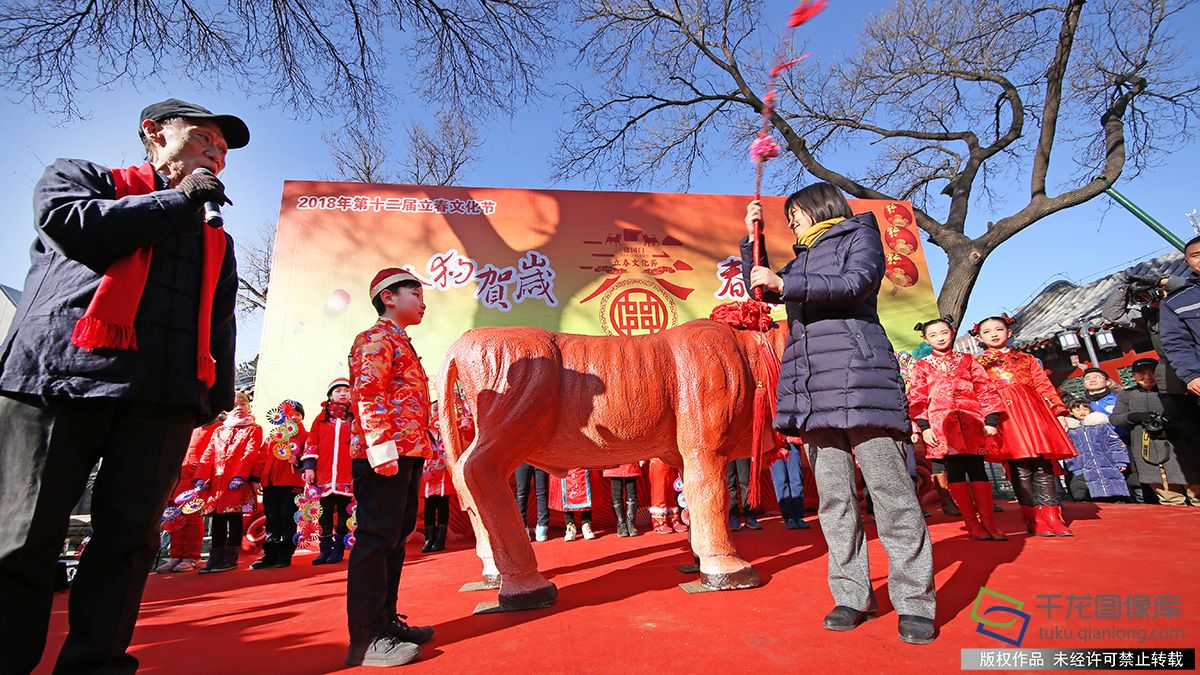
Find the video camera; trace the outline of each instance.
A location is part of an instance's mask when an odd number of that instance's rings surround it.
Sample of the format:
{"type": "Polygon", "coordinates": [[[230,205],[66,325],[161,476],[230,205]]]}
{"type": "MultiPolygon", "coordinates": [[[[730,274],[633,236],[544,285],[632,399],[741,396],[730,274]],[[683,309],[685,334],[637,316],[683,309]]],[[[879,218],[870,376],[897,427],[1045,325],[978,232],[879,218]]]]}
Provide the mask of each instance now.
{"type": "Polygon", "coordinates": [[[1159,277],[1122,274],[1117,276],[1117,280],[1120,284],[1109,297],[1101,311],[1104,318],[1110,321],[1119,321],[1131,307],[1138,307],[1145,308],[1165,298],[1168,294],[1159,277]]]}
{"type": "Polygon", "coordinates": [[[1127,275],[1127,281],[1125,285],[1125,295],[1127,304],[1145,306],[1161,300],[1167,296],[1167,292],[1161,282],[1160,278],[1154,277],[1131,275],[1127,275]]]}

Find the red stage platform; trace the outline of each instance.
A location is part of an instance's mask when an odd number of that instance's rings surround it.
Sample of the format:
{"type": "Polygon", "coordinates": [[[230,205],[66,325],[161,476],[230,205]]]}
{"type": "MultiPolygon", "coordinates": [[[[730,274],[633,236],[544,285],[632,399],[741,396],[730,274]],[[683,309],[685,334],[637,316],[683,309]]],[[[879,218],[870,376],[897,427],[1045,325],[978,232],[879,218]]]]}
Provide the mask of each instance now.
{"type": "MultiPolygon", "coordinates": [[[[1007,543],[967,541],[960,521],[938,515],[929,520],[934,539],[940,639],[922,648],[897,641],[896,616],[887,597],[885,554],[870,525],[870,552],[882,617],[846,634],[824,631],[819,622],[832,603],[826,584],[825,549],[815,516],[808,518],[813,530],[785,530],[778,518],[764,519],[764,530],[734,533],[739,550],[757,569],[765,584],[755,590],[688,595],[677,584],[692,580],[674,568],[691,560],[683,536],[646,534],[628,540],[606,530],[598,540],[567,543],[560,539],[535,545],[542,571],[560,587],[555,607],[523,613],[473,616],[477,602],[495,599],[495,591],[459,593],[461,585],[479,578],[480,564],[467,542],[452,542],[450,551],[422,555],[413,541],[401,588],[402,609],[416,622],[435,625],[436,635],[406,672],[781,672],[850,670],[862,672],[941,672],[958,669],[961,648],[1009,648],[1006,644],[977,632],[969,613],[981,586],[1022,601],[1031,619],[1022,647],[1196,647],[1200,642],[1200,583],[1195,566],[1200,557],[1200,510],[1176,507],[1066,504],[1076,538],[1035,538],[1024,535],[1016,505],[1008,502],[998,521],[1012,537],[1007,543]],[[1071,630],[1146,630],[1145,641],[1099,637],[1086,642],[1051,636],[1071,630]],[[1097,595],[1118,596],[1120,619],[1078,618],[1079,611],[1095,616],[1097,595]],[[1150,617],[1126,618],[1147,597],[1150,617]],[[1076,597],[1071,618],[1066,618],[1068,595],[1076,597]],[[1048,611],[1043,595],[1060,607],[1048,611]]],[[[216,575],[151,575],[132,647],[145,672],[319,673],[340,670],[345,654],[344,565],[311,568],[308,556],[298,556],[292,568],[261,571],[240,570],[216,575]]],[[[47,672],[66,631],[66,594],[56,599],[46,660],[39,672],[47,672]]]]}

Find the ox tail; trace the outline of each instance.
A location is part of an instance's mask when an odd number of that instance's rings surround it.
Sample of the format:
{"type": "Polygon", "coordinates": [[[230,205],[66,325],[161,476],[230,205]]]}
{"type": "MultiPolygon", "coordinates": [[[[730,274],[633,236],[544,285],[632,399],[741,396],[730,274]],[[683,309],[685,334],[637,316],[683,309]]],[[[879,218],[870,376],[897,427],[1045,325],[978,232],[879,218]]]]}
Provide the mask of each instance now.
{"type": "Polygon", "coordinates": [[[440,399],[442,403],[440,409],[440,425],[447,458],[449,462],[456,463],[465,447],[460,426],[460,405],[465,410],[465,400],[460,399],[456,386],[458,382],[458,370],[455,358],[452,353],[448,358],[442,373],[440,399]]]}

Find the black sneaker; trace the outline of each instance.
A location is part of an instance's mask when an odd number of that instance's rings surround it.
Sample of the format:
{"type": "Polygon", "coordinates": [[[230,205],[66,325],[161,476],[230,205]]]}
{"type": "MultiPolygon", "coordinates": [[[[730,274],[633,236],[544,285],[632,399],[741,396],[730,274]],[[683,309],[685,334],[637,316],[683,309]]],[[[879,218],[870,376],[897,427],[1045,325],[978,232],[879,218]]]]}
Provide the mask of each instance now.
{"type": "Polygon", "coordinates": [[[383,667],[392,667],[404,665],[413,661],[420,655],[420,649],[418,645],[400,640],[390,635],[385,634],[366,644],[351,644],[348,653],[345,663],[346,667],[364,666],[383,667]]]}
{"type": "Polygon", "coordinates": [[[397,614],[390,624],[384,630],[384,635],[393,637],[403,641],[419,645],[428,642],[432,637],[434,633],[434,629],[430,626],[409,626],[406,622],[406,615],[397,614]]]}

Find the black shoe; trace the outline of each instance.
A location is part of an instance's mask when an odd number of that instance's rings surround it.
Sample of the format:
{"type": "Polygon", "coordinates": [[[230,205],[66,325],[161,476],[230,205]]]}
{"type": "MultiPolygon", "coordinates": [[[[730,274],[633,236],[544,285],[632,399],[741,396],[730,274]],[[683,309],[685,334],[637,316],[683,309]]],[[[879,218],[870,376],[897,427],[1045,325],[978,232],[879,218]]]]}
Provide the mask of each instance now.
{"type": "Polygon", "coordinates": [[[798,529],[811,529],[811,525],[800,519],[795,520],[797,530],[798,529]]]}
{"type": "Polygon", "coordinates": [[[419,656],[420,650],[419,646],[410,642],[404,642],[392,636],[384,634],[367,644],[351,644],[348,653],[345,663],[346,667],[364,666],[385,667],[392,667],[404,665],[413,661],[419,656]]]}
{"type": "Polygon", "coordinates": [[[754,530],[761,530],[762,528],[761,524],[757,520],[755,516],[748,513],[745,518],[745,525],[747,529],[754,530]]]}
{"type": "Polygon", "coordinates": [[[899,614],[898,631],[900,640],[906,643],[920,645],[928,644],[934,641],[936,632],[933,620],[928,618],[917,616],[899,614]]]}
{"type": "Polygon", "coordinates": [[[277,562],[269,555],[265,555],[253,563],[249,567],[253,570],[259,570],[269,568],[273,568],[279,566],[277,562]]]}
{"type": "Polygon", "coordinates": [[[785,529],[798,529],[799,526],[796,520],[790,518],[785,520],[785,529]]]}
{"type": "Polygon", "coordinates": [[[402,641],[419,645],[428,642],[434,634],[434,629],[430,626],[411,626],[407,624],[405,615],[397,614],[383,632],[384,637],[392,637],[402,641]]]}
{"type": "Polygon", "coordinates": [[[445,541],[447,533],[447,525],[440,525],[435,528],[433,544],[431,551],[436,552],[441,551],[445,549],[445,541]]]}
{"type": "Polygon", "coordinates": [[[434,546],[434,534],[432,530],[425,533],[426,538],[423,547],[421,548],[421,552],[427,553],[432,551],[434,546]]]}
{"type": "Polygon", "coordinates": [[[875,612],[859,611],[849,607],[837,605],[826,616],[823,621],[823,627],[828,630],[835,631],[848,631],[853,629],[868,620],[875,618],[875,612]]]}

